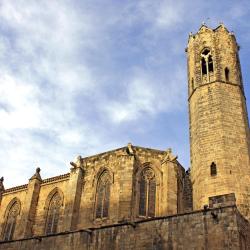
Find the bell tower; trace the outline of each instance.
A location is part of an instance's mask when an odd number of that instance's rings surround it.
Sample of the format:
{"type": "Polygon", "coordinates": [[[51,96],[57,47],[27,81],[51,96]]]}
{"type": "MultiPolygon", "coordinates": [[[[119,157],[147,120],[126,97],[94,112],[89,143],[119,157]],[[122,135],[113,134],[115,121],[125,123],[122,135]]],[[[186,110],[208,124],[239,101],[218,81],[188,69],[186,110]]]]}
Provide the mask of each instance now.
{"type": "Polygon", "coordinates": [[[219,25],[216,29],[212,29],[203,24],[196,34],[190,34],[186,51],[188,64],[188,90],[189,112],[190,140],[191,168],[191,178],[193,185],[193,195],[194,209],[201,209],[204,205],[208,204],[209,197],[231,193],[235,193],[237,206],[242,214],[250,220],[250,148],[249,125],[244,91],[241,73],[240,63],[238,54],[239,48],[233,33],[229,32],[223,24],[219,25]]]}

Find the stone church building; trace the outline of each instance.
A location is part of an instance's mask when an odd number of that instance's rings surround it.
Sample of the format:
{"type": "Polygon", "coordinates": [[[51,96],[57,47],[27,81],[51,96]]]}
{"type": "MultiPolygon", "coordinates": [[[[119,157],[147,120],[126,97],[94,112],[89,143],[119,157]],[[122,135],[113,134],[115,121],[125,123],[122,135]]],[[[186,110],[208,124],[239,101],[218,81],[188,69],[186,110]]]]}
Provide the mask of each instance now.
{"type": "Polygon", "coordinates": [[[186,171],[170,148],[164,151],[136,146],[129,144],[124,147],[84,158],[78,156],[72,163],[69,173],[42,180],[39,167],[26,184],[5,190],[2,177],[0,183],[0,250],[26,250],[73,249],[77,250],[114,249],[153,249],[161,250],[166,249],[195,250],[240,249],[245,250],[250,248],[250,142],[248,117],[240,64],[238,53],[239,47],[233,33],[229,32],[222,23],[216,29],[212,29],[203,24],[195,35],[190,33],[186,50],[188,70],[188,92],[191,169],[186,171]]]}

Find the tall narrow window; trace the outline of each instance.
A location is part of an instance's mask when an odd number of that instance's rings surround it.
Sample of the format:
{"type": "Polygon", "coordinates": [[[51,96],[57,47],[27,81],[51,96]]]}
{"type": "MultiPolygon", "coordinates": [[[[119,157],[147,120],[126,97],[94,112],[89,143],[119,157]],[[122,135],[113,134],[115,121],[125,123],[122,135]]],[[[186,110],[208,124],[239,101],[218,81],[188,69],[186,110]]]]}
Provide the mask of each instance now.
{"type": "Polygon", "coordinates": [[[9,210],[7,217],[6,223],[5,226],[4,236],[4,240],[8,241],[13,239],[13,237],[15,229],[17,217],[19,215],[20,211],[20,206],[19,202],[15,201],[9,210]]]}
{"type": "Polygon", "coordinates": [[[213,63],[212,56],[213,55],[209,54],[208,59],[208,70],[209,72],[213,72],[213,63]]]}
{"type": "Polygon", "coordinates": [[[140,188],[139,201],[139,215],[141,216],[150,217],[154,217],[155,215],[155,210],[156,190],[156,181],[154,172],[151,168],[147,168],[142,171],[139,184],[140,188]]]}
{"type": "Polygon", "coordinates": [[[214,69],[213,65],[213,61],[211,53],[212,52],[208,49],[204,49],[201,55],[201,69],[202,75],[206,81],[210,81],[210,74],[213,73],[214,69]]]}
{"type": "Polygon", "coordinates": [[[207,66],[205,58],[202,58],[201,63],[202,69],[202,73],[203,75],[207,75],[207,66]]]}
{"type": "Polygon", "coordinates": [[[104,171],[99,178],[97,185],[96,198],[96,218],[104,218],[108,217],[109,213],[109,209],[110,193],[110,187],[111,185],[110,176],[108,172],[109,171],[104,171]]]}
{"type": "Polygon", "coordinates": [[[59,217],[60,213],[60,209],[62,205],[62,199],[59,193],[57,192],[56,192],[51,199],[49,206],[47,217],[46,228],[46,234],[53,234],[57,232],[59,217]]]}
{"type": "Polygon", "coordinates": [[[217,174],[217,168],[215,163],[213,161],[210,167],[210,175],[212,176],[216,176],[217,174]]]}
{"type": "Polygon", "coordinates": [[[226,66],[225,71],[225,79],[227,83],[229,80],[229,70],[226,66]]]}

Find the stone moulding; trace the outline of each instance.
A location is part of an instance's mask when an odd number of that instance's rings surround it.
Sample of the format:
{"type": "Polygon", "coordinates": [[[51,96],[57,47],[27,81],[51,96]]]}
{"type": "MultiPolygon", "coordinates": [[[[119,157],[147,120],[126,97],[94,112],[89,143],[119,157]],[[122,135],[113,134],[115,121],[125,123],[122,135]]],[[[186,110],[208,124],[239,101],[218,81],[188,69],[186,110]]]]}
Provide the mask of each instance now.
{"type": "Polygon", "coordinates": [[[65,173],[67,174],[60,175],[53,177],[45,179],[42,181],[42,185],[46,185],[45,184],[61,180],[66,179],[70,177],[70,173],[65,173]]]}
{"type": "Polygon", "coordinates": [[[3,194],[13,192],[27,189],[28,185],[29,184],[25,184],[23,185],[17,186],[7,189],[3,192],[3,194]]]}

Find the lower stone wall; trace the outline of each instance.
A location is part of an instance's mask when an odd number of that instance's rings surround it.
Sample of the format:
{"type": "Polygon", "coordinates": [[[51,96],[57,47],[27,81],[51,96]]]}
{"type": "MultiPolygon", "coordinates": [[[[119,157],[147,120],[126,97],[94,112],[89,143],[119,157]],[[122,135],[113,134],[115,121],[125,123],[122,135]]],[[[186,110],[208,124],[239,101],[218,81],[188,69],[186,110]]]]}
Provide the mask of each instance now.
{"type": "Polygon", "coordinates": [[[239,213],[235,206],[228,206],[228,207],[208,209],[184,214],[152,219],[150,220],[139,221],[132,223],[126,223],[108,226],[100,228],[95,228],[71,232],[66,232],[60,234],[20,240],[9,242],[0,242],[0,250],[70,250],[101,250],[105,249],[109,250],[116,249],[122,250],[139,249],[153,249],[158,250],[169,249],[182,249],[180,250],[199,249],[215,250],[224,249],[250,249],[250,244],[249,223],[239,213]]]}

